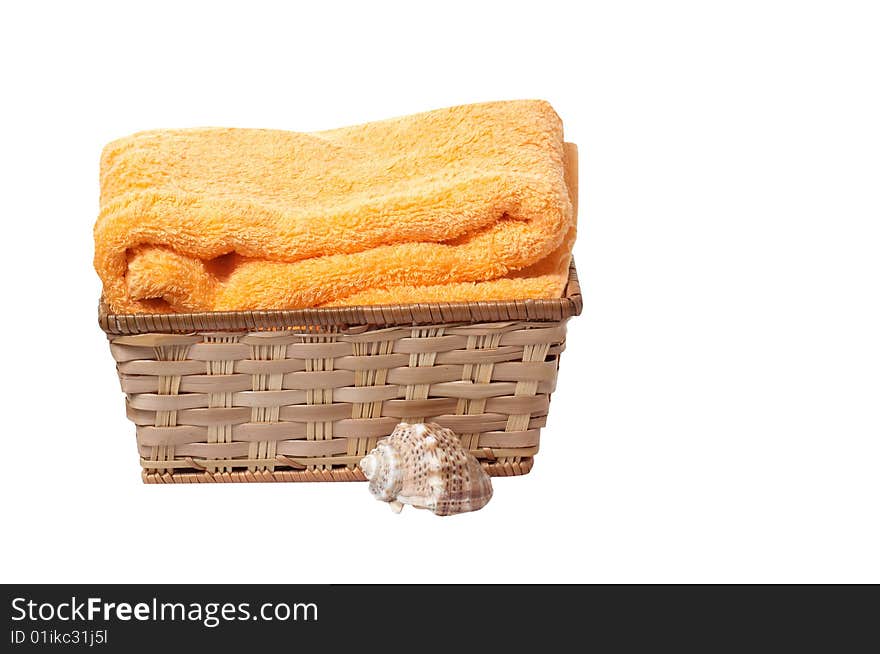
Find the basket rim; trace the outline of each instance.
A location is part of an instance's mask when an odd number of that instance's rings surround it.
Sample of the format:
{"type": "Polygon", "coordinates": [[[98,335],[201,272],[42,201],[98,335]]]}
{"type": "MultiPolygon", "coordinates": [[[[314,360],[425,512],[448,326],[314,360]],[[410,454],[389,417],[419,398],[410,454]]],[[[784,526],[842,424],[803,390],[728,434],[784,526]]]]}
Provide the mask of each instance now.
{"type": "Polygon", "coordinates": [[[379,327],[426,324],[518,321],[555,322],[581,314],[582,298],[573,257],[569,267],[568,282],[561,298],[548,299],[371,305],[365,306],[310,308],[283,310],[259,310],[191,313],[119,314],[112,313],[102,297],[99,303],[98,320],[101,329],[109,335],[129,335],[145,333],[188,333],[204,331],[254,330],[316,326],[343,328],[364,325],[379,327]]]}

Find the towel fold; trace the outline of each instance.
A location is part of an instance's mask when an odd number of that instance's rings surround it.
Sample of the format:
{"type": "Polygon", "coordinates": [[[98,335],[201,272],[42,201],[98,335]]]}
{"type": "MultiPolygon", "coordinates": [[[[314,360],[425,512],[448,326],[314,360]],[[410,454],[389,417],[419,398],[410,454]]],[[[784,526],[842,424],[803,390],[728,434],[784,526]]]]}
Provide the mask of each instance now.
{"type": "Polygon", "coordinates": [[[564,289],[575,227],[572,153],[563,142],[562,123],[550,105],[541,101],[511,101],[462,106],[335,130],[307,134],[272,130],[212,128],[142,132],[107,145],[101,159],[101,211],[95,227],[95,267],[103,282],[105,302],[117,313],[269,309],[408,302],[526,299],[559,297],[564,289]]]}

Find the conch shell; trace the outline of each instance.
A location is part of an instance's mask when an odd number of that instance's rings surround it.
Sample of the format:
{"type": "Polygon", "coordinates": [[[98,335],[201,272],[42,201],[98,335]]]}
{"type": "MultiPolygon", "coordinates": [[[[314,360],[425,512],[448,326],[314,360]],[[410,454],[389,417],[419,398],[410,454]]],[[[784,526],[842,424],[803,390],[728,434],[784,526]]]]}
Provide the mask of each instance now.
{"type": "Polygon", "coordinates": [[[369,489],[377,500],[388,502],[395,512],[400,512],[405,504],[429,510],[440,516],[479,510],[492,498],[492,485],[489,477],[480,464],[462,445],[454,432],[432,423],[400,423],[389,437],[383,441],[359,462],[359,467],[369,481],[369,489]]]}

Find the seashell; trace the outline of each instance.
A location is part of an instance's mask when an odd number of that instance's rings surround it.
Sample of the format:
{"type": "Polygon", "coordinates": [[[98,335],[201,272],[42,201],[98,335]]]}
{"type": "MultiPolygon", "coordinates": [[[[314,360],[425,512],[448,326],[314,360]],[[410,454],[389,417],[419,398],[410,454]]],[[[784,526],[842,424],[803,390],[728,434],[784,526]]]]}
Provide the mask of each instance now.
{"type": "Polygon", "coordinates": [[[436,514],[442,516],[479,510],[492,498],[491,480],[478,461],[463,446],[454,432],[432,423],[400,423],[389,437],[382,442],[359,462],[359,467],[369,481],[369,489],[377,500],[388,502],[396,513],[406,504],[430,510],[436,514]]]}

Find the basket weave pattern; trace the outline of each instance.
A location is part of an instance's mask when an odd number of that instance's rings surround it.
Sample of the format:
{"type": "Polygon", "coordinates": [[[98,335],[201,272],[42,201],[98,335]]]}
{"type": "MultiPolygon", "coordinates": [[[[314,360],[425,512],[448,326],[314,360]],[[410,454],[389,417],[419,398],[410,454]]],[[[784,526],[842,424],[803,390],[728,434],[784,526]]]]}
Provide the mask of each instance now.
{"type": "Polygon", "coordinates": [[[135,424],[144,481],[151,483],[237,481],[363,481],[357,462],[400,422],[432,421],[453,430],[493,476],[520,475],[530,471],[555,385],[560,354],[564,348],[567,317],[580,311],[580,295],[573,266],[566,296],[554,301],[481,303],[360,308],[358,318],[383,316],[384,324],[348,326],[334,309],[282,312],[148,316],[113,316],[101,310],[100,321],[108,336],[126,401],[127,415],[135,424]],[[461,318],[455,322],[427,322],[445,312],[461,318]],[[496,320],[478,322],[484,316],[496,320]]]}

